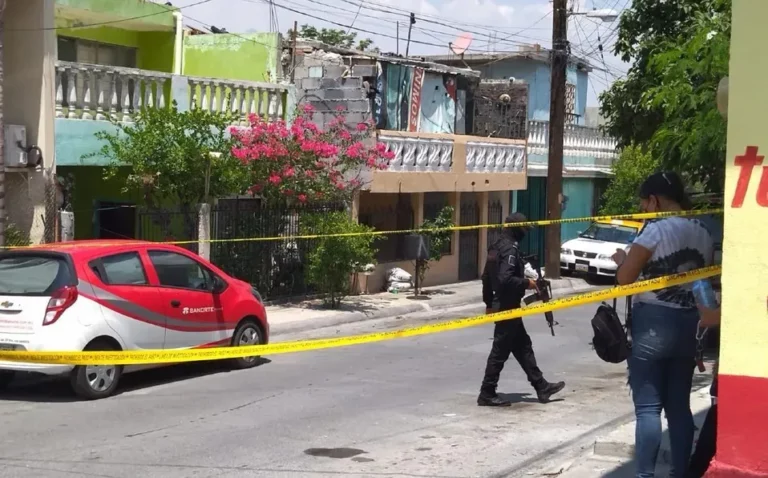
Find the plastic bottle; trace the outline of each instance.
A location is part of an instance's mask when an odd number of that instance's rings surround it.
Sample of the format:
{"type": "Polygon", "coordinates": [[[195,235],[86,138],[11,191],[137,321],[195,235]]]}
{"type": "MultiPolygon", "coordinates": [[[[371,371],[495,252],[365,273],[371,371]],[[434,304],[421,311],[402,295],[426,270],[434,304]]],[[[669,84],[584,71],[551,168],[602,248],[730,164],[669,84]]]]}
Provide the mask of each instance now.
{"type": "Polygon", "coordinates": [[[697,304],[710,309],[716,309],[719,305],[714,291],[709,280],[702,279],[693,283],[693,291],[697,304]]]}

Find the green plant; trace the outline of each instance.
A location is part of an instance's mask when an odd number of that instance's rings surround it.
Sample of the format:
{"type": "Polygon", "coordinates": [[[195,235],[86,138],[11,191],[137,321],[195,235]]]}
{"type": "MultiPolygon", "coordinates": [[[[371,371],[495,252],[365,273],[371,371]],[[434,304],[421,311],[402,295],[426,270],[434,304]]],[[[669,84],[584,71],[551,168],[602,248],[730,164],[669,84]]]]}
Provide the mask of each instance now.
{"type": "MultiPolygon", "coordinates": [[[[440,261],[442,257],[448,253],[453,234],[454,220],[454,208],[451,206],[445,206],[437,215],[434,219],[425,220],[419,229],[419,233],[425,236],[429,245],[429,260],[417,260],[415,266],[420,285],[424,283],[425,276],[430,267],[430,263],[440,261]]],[[[418,295],[420,290],[414,291],[418,295]]]]}
{"type": "Polygon", "coordinates": [[[319,238],[309,255],[307,278],[308,282],[313,285],[322,296],[324,304],[332,308],[338,308],[342,299],[350,293],[352,274],[374,261],[376,250],[373,243],[378,237],[368,233],[374,231],[370,227],[357,223],[345,212],[331,212],[322,214],[311,214],[302,219],[302,234],[314,234],[321,235],[352,233],[362,235],[326,237],[319,238]]]}
{"type": "Polygon", "coordinates": [[[660,164],[650,153],[643,150],[640,146],[630,145],[623,149],[619,157],[612,165],[613,177],[602,198],[603,204],[599,213],[603,215],[628,214],[640,212],[639,187],[646,178],[658,170],[660,164]]]}
{"type": "Polygon", "coordinates": [[[155,207],[164,202],[185,205],[194,205],[202,202],[209,197],[218,197],[243,192],[248,185],[248,170],[231,153],[233,140],[227,131],[233,120],[229,114],[206,111],[198,108],[187,111],[179,111],[175,102],[170,108],[145,108],[138,114],[133,124],[112,120],[118,131],[103,130],[96,133],[96,137],[106,143],[100,150],[87,156],[103,155],[111,161],[106,173],[107,178],[118,177],[124,181],[124,191],[143,190],[146,206],[155,207]],[[213,158],[211,153],[220,153],[213,158]]]}

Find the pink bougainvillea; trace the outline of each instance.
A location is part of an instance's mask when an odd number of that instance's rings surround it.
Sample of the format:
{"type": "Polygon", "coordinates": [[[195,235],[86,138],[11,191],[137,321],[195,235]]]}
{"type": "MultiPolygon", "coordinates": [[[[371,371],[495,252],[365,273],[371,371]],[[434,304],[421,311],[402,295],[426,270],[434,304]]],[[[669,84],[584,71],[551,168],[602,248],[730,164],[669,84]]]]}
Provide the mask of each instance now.
{"type": "Polygon", "coordinates": [[[322,130],[312,120],[315,110],[309,105],[304,105],[290,127],[283,121],[268,123],[258,116],[251,114],[248,127],[231,129],[235,144],[231,153],[250,169],[253,184],[249,191],[269,199],[290,197],[302,202],[345,198],[364,185],[361,178],[363,172],[378,169],[385,169],[394,155],[384,144],[367,141],[375,134],[373,122],[360,123],[350,131],[345,125],[344,109],[338,110],[326,129],[322,130]]]}

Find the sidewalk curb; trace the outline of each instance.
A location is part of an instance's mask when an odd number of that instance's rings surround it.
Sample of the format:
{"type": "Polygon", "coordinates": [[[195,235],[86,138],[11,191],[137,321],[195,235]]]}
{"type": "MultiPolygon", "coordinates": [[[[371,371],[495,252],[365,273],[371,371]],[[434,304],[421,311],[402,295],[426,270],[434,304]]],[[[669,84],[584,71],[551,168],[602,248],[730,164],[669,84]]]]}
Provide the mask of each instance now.
{"type": "MultiPolygon", "coordinates": [[[[411,304],[394,306],[380,309],[372,312],[356,312],[340,314],[327,317],[308,320],[299,323],[275,324],[271,326],[271,337],[306,332],[319,329],[374,320],[390,318],[413,313],[428,312],[460,307],[470,308],[475,307],[480,308],[484,306],[479,296],[476,301],[469,302],[464,298],[452,299],[448,298],[431,301],[415,301],[411,304]]],[[[553,293],[565,294],[567,295],[588,292],[601,288],[603,286],[589,285],[575,287],[570,285],[553,289],[553,293]]],[[[266,316],[269,317],[269,311],[266,316]]]]}

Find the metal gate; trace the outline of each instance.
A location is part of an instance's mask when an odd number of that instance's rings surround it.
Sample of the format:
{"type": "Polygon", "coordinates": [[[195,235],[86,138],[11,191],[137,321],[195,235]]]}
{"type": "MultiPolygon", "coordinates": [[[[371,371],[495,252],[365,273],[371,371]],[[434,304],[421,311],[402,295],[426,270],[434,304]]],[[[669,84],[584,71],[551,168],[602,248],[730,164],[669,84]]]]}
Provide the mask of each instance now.
{"type": "MultiPolygon", "coordinates": [[[[487,224],[502,224],[502,205],[500,201],[496,200],[496,201],[489,202],[488,211],[488,217],[487,224]]],[[[487,246],[490,247],[500,236],[503,230],[502,228],[489,228],[487,236],[487,246]]]]}
{"type": "MultiPolygon", "coordinates": [[[[459,232],[459,281],[465,281],[474,280],[478,278],[479,257],[479,229],[472,230],[463,230],[459,232]]],[[[469,202],[461,205],[460,212],[460,226],[479,225],[480,214],[477,202],[469,202]]]]}
{"type": "MultiPolygon", "coordinates": [[[[529,177],[527,190],[517,191],[517,212],[523,213],[529,220],[533,221],[546,219],[546,178],[536,177],[529,177]]],[[[531,229],[523,240],[520,245],[520,249],[524,254],[529,255],[533,254],[538,256],[543,264],[545,237],[545,227],[538,226],[531,229]]]]}

